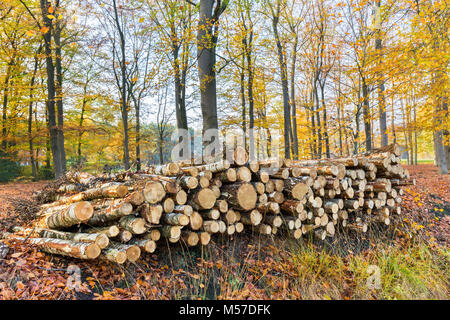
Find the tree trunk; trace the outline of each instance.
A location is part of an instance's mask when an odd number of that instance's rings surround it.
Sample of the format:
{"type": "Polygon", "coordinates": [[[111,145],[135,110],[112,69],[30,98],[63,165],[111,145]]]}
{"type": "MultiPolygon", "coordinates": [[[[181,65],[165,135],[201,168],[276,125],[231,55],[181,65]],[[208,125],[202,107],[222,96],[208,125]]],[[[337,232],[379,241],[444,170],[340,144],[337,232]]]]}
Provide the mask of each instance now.
{"type": "Polygon", "coordinates": [[[125,36],[121,27],[117,7],[116,0],[113,0],[114,17],[117,29],[119,33],[120,41],[121,60],[120,61],[121,81],[120,85],[121,97],[121,112],[123,128],[124,133],[123,138],[124,149],[123,158],[124,169],[128,170],[130,165],[129,162],[129,148],[128,125],[128,112],[127,89],[126,64],[125,41],[125,36]]]}
{"type": "MultiPolygon", "coordinates": [[[[388,146],[387,122],[387,118],[385,97],[385,93],[384,76],[381,70],[378,74],[377,86],[378,88],[378,96],[379,116],[379,120],[381,140],[381,146],[388,146]]],[[[376,32],[375,47],[378,57],[378,64],[380,67],[383,63],[383,50],[381,34],[381,25],[376,25],[377,31],[376,32]]],[[[376,0],[375,5],[376,15],[382,15],[379,12],[381,4],[381,0],[376,0]]],[[[382,22],[375,21],[376,24],[377,24],[382,22]]]]}
{"type": "Polygon", "coordinates": [[[66,172],[66,158],[64,144],[64,132],[63,125],[64,121],[63,100],[63,94],[62,85],[63,81],[62,66],[61,60],[62,60],[61,44],[60,40],[61,32],[61,25],[58,20],[55,24],[54,41],[55,39],[55,63],[56,79],[55,86],[56,94],[55,98],[57,108],[57,112],[58,134],[57,133],[58,144],[60,151],[61,164],[63,173],[66,172]]]}
{"type": "Polygon", "coordinates": [[[329,158],[330,158],[331,154],[330,153],[330,146],[328,133],[327,120],[327,114],[325,102],[325,82],[322,86],[321,84],[321,97],[323,112],[323,121],[324,135],[326,151],[326,157],[329,158]]]}
{"type": "Polygon", "coordinates": [[[273,13],[272,20],[272,27],[277,48],[277,52],[280,71],[281,82],[282,86],[283,99],[284,121],[284,142],[285,158],[290,159],[290,144],[291,116],[290,111],[291,109],[289,101],[288,77],[287,72],[286,59],[278,32],[279,12],[279,7],[276,13],[273,13]]]}
{"type": "Polygon", "coordinates": [[[297,117],[296,113],[295,90],[295,75],[297,55],[298,38],[298,34],[295,32],[295,40],[292,49],[291,75],[290,80],[291,84],[290,91],[291,89],[290,98],[291,98],[292,116],[293,146],[292,146],[294,157],[294,159],[298,159],[299,152],[298,147],[297,117]]]}
{"type": "Polygon", "coordinates": [[[2,115],[2,149],[6,154],[7,148],[7,107],[8,103],[9,87],[9,82],[11,74],[12,65],[14,64],[14,60],[13,60],[8,63],[8,67],[6,73],[4,84],[3,102],[2,115]]]}
{"type": "Polygon", "coordinates": [[[30,160],[33,178],[36,179],[37,177],[37,171],[33,147],[32,125],[33,115],[33,100],[34,96],[33,93],[36,75],[39,64],[39,60],[38,56],[41,52],[42,46],[39,46],[38,50],[34,58],[34,66],[32,76],[30,82],[30,92],[29,96],[30,100],[29,103],[28,126],[28,137],[30,156],[30,160]]]}
{"type": "Polygon", "coordinates": [[[254,73],[251,52],[252,52],[253,36],[253,28],[254,27],[250,26],[249,40],[247,42],[247,33],[243,41],[245,51],[245,55],[247,60],[248,84],[247,92],[248,90],[249,110],[249,156],[251,160],[256,160],[255,153],[255,148],[254,117],[254,107],[253,86],[254,78],[253,71],[254,73]]]}
{"type": "Polygon", "coordinates": [[[242,59],[242,69],[240,72],[240,93],[241,97],[242,117],[242,128],[244,137],[244,147],[246,147],[247,143],[246,138],[247,140],[247,132],[246,113],[246,109],[245,88],[245,58],[243,54],[242,59]]]}
{"type": "Polygon", "coordinates": [[[363,106],[364,123],[365,133],[365,137],[366,151],[370,152],[372,149],[372,145],[371,122],[369,102],[369,90],[364,78],[362,80],[363,106]]]}
{"type": "Polygon", "coordinates": [[[51,21],[48,17],[48,9],[49,3],[45,0],[40,0],[40,5],[43,21],[48,30],[43,36],[44,40],[44,46],[46,58],[47,84],[47,100],[46,102],[48,114],[48,124],[50,136],[50,142],[53,159],[55,177],[58,178],[63,174],[64,170],[61,160],[61,150],[58,141],[58,128],[56,119],[55,100],[56,93],[55,82],[55,70],[52,55],[52,47],[51,40],[53,27],[51,21]]]}
{"type": "MultiPolygon", "coordinates": [[[[200,0],[199,7],[199,15],[200,15],[198,32],[197,36],[198,66],[200,86],[200,92],[201,108],[203,120],[203,135],[209,129],[218,130],[216,86],[216,73],[215,69],[216,59],[216,49],[218,33],[216,24],[218,17],[213,17],[213,7],[216,1],[214,0],[200,0]],[[213,26],[216,27],[213,32],[213,26]]],[[[218,151],[218,138],[217,133],[210,133],[211,139],[208,140],[204,139],[204,148],[211,143],[215,145],[212,151],[213,157],[218,151]]]]}

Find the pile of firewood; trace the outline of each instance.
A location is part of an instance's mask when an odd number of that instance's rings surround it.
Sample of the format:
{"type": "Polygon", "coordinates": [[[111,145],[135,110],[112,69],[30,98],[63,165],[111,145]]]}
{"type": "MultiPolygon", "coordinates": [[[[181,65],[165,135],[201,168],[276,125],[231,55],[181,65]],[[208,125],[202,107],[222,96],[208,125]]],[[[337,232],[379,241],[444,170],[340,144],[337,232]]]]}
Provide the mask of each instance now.
{"type": "Polygon", "coordinates": [[[402,186],[414,183],[400,163],[400,150],[396,144],[368,153],[345,158],[313,160],[272,159],[261,161],[248,161],[248,155],[244,148],[235,147],[229,159],[202,165],[194,165],[189,162],[172,163],[149,168],[141,172],[127,172],[94,176],[88,173],[69,172],[50,197],[40,197],[48,202],[41,205],[38,220],[29,228],[15,227],[12,233],[3,233],[0,237],[17,239],[36,245],[45,252],[83,259],[93,259],[98,258],[120,263],[137,261],[142,252],[153,253],[161,241],[172,243],[180,242],[190,246],[207,245],[214,234],[231,235],[245,231],[255,234],[288,236],[296,239],[309,234],[321,240],[334,236],[337,230],[349,229],[359,232],[366,232],[370,223],[390,224],[393,216],[401,214],[402,186]]]}

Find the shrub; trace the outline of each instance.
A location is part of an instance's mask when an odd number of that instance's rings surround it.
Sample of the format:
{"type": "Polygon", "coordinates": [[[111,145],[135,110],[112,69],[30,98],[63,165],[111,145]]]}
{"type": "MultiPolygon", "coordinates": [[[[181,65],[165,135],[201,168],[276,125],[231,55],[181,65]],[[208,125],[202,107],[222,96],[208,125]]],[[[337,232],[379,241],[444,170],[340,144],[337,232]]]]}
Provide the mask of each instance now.
{"type": "Polygon", "coordinates": [[[19,164],[11,159],[8,155],[8,154],[3,151],[0,151],[0,182],[7,182],[19,176],[21,171],[21,168],[19,164]]]}

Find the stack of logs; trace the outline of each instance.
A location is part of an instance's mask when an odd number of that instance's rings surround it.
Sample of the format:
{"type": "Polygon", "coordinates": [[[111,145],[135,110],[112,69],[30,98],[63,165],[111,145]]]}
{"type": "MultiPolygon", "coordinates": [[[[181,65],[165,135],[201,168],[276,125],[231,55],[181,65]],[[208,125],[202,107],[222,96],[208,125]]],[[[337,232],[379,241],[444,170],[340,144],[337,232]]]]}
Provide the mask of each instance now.
{"type": "Polygon", "coordinates": [[[365,232],[371,223],[390,225],[393,216],[401,214],[402,186],[415,183],[400,163],[400,151],[398,145],[392,145],[369,153],[346,158],[311,160],[273,159],[249,162],[246,150],[237,146],[231,154],[231,161],[223,160],[209,164],[195,165],[184,162],[174,163],[148,168],[142,172],[131,172],[94,176],[87,173],[71,172],[66,175],[64,184],[59,186],[52,201],[41,206],[38,221],[28,228],[15,227],[12,233],[2,233],[1,237],[25,241],[38,246],[42,251],[83,259],[103,259],[121,264],[127,261],[136,261],[143,252],[153,253],[159,243],[183,243],[189,246],[207,245],[214,234],[231,235],[245,231],[262,235],[283,235],[297,239],[307,234],[321,240],[335,235],[336,230],[350,229],[359,232],[365,232]]]}

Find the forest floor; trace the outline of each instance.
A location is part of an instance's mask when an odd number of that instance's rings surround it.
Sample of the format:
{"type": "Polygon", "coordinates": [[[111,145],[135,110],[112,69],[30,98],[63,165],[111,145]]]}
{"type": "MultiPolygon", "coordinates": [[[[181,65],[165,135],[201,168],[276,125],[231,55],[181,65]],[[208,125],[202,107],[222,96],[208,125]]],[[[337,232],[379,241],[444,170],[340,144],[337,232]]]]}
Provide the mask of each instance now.
{"type": "MultiPolygon", "coordinates": [[[[449,299],[450,188],[450,176],[440,176],[433,165],[408,166],[412,177],[416,179],[417,185],[404,188],[401,218],[389,227],[372,228],[365,234],[340,232],[339,236],[320,244],[312,239],[302,239],[298,241],[278,237],[270,238],[244,233],[231,238],[216,238],[209,246],[188,249],[181,244],[177,246],[160,243],[156,253],[143,256],[137,263],[120,266],[106,262],[95,261],[87,262],[45,254],[26,244],[8,241],[9,252],[4,259],[0,259],[0,299],[353,299],[449,299]]],[[[33,192],[41,189],[47,182],[0,184],[0,231],[5,231],[13,225],[28,225],[35,217],[33,192]]]]}

